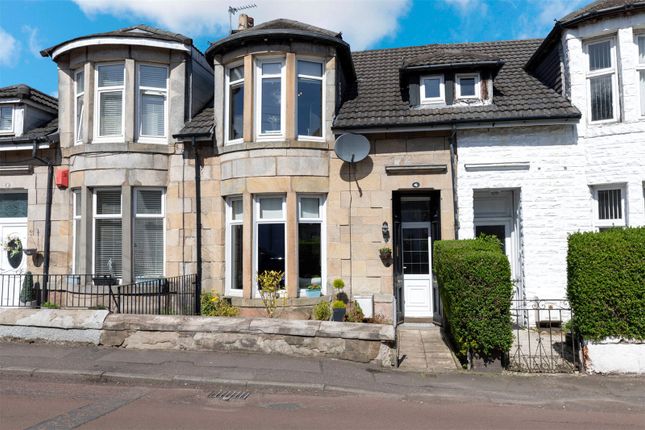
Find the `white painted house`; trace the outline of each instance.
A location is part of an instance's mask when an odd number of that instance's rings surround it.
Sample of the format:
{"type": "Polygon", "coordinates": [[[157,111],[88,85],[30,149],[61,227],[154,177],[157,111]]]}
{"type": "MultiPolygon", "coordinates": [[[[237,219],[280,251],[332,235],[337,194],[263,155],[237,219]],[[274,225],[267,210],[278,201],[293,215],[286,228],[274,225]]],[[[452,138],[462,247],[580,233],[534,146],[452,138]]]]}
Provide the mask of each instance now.
{"type": "Polygon", "coordinates": [[[566,269],[567,235],[573,232],[595,230],[612,227],[645,225],[645,5],[631,0],[600,0],[568,15],[558,22],[526,65],[526,70],[549,87],[566,97],[582,113],[579,121],[546,120],[538,124],[457,132],[457,182],[458,238],[472,238],[481,232],[493,233],[503,239],[518,287],[518,298],[558,299],[566,296],[566,269]]]}

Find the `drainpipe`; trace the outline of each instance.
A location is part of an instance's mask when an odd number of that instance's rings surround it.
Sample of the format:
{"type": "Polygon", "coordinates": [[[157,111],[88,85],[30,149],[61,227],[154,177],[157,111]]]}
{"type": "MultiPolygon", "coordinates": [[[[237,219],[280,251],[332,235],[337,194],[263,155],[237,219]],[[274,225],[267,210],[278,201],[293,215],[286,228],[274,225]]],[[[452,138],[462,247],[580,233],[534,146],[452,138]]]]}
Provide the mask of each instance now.
{"type": "Polygon", "coordinates": [[[195,181],[196,217],[196,236],[197,258],[197,270],[196,289],[195,312],[198,316],[200,313],[200,304],[202,281],[202,232],[201,209],[201,180],[200,161],[196,137],[192,136],[191,141],[195,156],[195,181]]]}
{"type": "Polygon", "coordinates": [[[452,184],[453,192],[453,202],[454,208],[453,213],[454,219],[455,239],[458,239],[459,224],[458,215],[458,205],[457,182],[457,149],[456,126],[457,125],[453,124],[451,134],[449,138],[450,151],[451,173],[452,184]]]}
{"type": "Polygon", "coordinates": [[[32,152],[32,157],[42,163],[47,165],[48,170],[47,177],[46,204],[44,243],[43,277],[41,301],[44,302],[48,301],[48,277],[50,269],[50,253],[51,231],[51,216],[53,192],[53,186],[54,164],[51,160],[47,160],[40,157],[36,154],[38,147],[38,141],[34,141],[32,152]]]}

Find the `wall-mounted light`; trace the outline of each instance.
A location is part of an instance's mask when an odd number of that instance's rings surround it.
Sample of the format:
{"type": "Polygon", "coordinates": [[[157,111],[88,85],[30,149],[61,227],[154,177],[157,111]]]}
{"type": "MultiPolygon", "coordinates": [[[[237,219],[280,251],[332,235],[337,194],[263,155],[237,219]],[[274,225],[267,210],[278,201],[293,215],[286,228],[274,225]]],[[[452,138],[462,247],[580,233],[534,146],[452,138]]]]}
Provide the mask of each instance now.
{"type": "Polygon", "coordinates": [[[387,222],[388,221],[384,221],[382,225],[382,235],[385,242],[388,242],[390,238],[390,235],[389,226],[387,222]]]}

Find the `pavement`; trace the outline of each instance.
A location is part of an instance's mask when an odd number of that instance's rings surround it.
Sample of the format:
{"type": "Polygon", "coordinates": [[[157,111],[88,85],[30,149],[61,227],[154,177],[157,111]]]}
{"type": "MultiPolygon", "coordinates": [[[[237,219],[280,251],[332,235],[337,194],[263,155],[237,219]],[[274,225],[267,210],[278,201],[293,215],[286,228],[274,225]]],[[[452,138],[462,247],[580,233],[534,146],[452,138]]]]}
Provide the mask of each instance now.
{"type": "Polygon", "coordinates": [[[444,341],[441,332],[441,328],[431,323],[405,323],[397,326],[397,336],[399,347],[399,369],[404,370],[431,372],[440,373],[458,370],[458,361],[452,354],[449,348],[444,341]]]}
{"type": "Polygon", "coordinates": [[[47,344],[0,343],[0,377],[26,377],[34,381],[74,380],[86,382],[139,383],[186,387],[191,386],[230,387],[237,389],[250,389],[297,390],[311,392],[366,395],[396,399],[449,400],[490,403],[500,405],[529,405],[533,407],[574,408],[578,410],[637,413],[645,413],[645,378],[639,376],[484,374],[462,371],[444,373],[430,372],[406,372],[393,369],[329,359],[241,353],[154,350],[135,350],[90,346],[71,346],[47,344]]]}

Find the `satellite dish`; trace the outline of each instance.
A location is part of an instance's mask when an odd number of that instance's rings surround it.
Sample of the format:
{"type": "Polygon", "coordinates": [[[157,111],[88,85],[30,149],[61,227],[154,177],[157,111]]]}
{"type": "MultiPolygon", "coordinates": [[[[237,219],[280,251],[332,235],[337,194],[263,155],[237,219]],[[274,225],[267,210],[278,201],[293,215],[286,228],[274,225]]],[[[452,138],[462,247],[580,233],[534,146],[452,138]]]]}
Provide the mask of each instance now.
{"type": "Polygon", "coordinates": [[[370,144],[367,138],[363,135],[350,133],[344,133],[336,139],[335,147],[334,149],[337,156],[342,160],[346,162],[353,163],[361,161],[366,158],[370,150],[370,144]]]}

